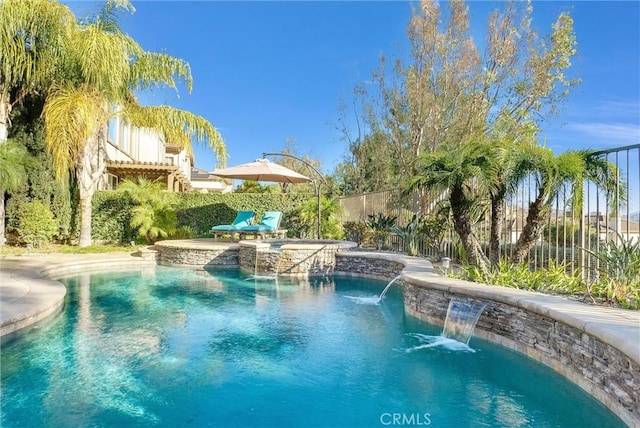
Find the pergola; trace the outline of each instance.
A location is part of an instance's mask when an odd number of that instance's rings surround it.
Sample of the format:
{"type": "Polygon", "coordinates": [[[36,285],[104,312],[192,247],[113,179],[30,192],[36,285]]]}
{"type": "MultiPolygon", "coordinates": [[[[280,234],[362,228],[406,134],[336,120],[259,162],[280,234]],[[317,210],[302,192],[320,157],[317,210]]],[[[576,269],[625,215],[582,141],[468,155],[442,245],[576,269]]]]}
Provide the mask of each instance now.
{"type": "Polygon", "coordinates": [[[108,173],[114,175],[120,179],[133,178],[141,176],[153,181],[161,179],[167,183],[167,190],[177,192],[183,192],[191,190],[191,185],[189,180],[178,166],[167,163],[127,161],[107,161],[106,165],[108,173]]]}

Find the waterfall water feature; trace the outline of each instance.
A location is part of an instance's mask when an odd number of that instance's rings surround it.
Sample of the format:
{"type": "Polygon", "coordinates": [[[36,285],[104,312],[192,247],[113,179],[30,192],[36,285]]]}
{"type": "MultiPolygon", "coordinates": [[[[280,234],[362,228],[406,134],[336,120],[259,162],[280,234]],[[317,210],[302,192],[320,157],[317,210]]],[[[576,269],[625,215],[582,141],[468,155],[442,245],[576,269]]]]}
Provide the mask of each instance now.
{"type": "MultiPolygon", "coordinates": [[[[278,254],[278,259],[275,265],[275,270],[274,275],[263,275],[259,274],[259,255],[261,252],[268,253],[272,251],[261,251],[261,248],[257,247],[255,249],[255,255],[254,274],[246,280],[272,280],[277,279],[278,271],[280,263],[281,252],[279,247],[269,247],[269,249],[278,254]]],[[[265,259],[266,261],[266,254],[265,259]]]]}
{"type": "Polygon", "coordinates": [[[423,349],[439,347],[447,349],[451,351],[475,352],[468,344],[476,324],[487,303],[483,301],[464,297],[453,296],[450,300],[444,325],[441,335],[435,336],[416,333],[411,333],[408,335],[418,340],[419,344],[406,349],[405,352],[411,352],[423,349]]]}
{"type": "Polygon", "coordinates": [[[477,322],[487,303],[481,300],[453,296],[450,301],[443,329],[442,336],[449,338],[468,345],[471,336],[477,322]]]}
{"type": "Polygon", "coordinates": [[[388,291],[395,281],[402,278],[402,275],[398,275],[389,282],[385,287],[379,296],[368,297],[350,296],[344,296],[350,299],[355,300],[359,304],[367,304],[376,305],[380,303],[388,291]]]}
{"type": "Polygon", "coordinates": [[[393,283],[397,280],[402,278],[402,275],[399,275],[397,276],[391,280],[383,290],[379,297],[378,296],[377,303],[378,303],[382,300],[389,289],[393,283]]]}

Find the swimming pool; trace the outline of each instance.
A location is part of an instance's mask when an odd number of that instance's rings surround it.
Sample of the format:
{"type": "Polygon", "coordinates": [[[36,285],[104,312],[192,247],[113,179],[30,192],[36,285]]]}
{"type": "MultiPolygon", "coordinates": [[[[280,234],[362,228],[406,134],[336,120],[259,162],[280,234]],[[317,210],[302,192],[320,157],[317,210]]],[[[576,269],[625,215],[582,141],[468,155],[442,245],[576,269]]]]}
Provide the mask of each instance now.
{"type": "Polygon", "coordinates": [[[69,290],[63,314],[2,348],[2,426],[326,426],[330,427],[416,425],[440,427],[480,426],[593,427],[623,426],[620,420],[592,397],[537,362],[474,337],[470,344],[475,352],[455,351],[443,348],[420,348],[426,336],[437,335],[441,329],[405,315],[399,289],[392,288],[380,305],[359,304],[367,299],[353,299],[378,294],[387,282],[351,278],[247,280],[247,274],[226,270],[217,272],[157,267],[154,273],[86,274],[64,280],[69,290]]]}

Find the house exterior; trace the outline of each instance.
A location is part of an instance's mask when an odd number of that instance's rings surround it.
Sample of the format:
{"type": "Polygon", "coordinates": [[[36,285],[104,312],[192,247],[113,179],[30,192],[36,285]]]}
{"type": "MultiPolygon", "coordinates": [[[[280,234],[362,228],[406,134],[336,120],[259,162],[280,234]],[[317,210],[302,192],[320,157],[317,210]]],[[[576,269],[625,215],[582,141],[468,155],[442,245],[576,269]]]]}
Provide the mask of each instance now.
{"type": "Polygon", "coordinates": [[[200,191],[204,190],[217,192],[226,191],[227,187],[226,183],[204,171],[193,167],[194,159],[181,147],[167,143],[161,135],[149,129],[133,126],[119,117],[113,117],[108,124],[108,132],[106,148],[106,173],[101,185],[101,189],[115,189],[120,181],[129,178],[144,177],[150,180],[160,180],[166,183],[168,190],[177,192],[200,191]],[[198,171],[192,181],[194,169],[198,171]]]}
{"type": "Polygon", "coordinates": [[[192,191],[203,193],[231,193],[233,190],[233,180],[217,177],[206,171],[192,166],[190,176],[192,191]]]}
{"type": "Polygon", "coordinates": [[[640,223],[624,216],[618,217],[599,215],[589,215],[585,217],[585,222],[593,230],[597,231],[598,237],[601,242],[608,241],[616,241],[620,240],[631,243],[640,241],[640,223]]]}

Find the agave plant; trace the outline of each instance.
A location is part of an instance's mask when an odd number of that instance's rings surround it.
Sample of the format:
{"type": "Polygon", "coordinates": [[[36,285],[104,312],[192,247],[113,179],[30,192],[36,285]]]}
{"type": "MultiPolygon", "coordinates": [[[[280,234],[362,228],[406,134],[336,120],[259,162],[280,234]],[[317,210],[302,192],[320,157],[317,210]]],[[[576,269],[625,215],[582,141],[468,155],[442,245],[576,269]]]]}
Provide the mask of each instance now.
{"type": "Polygon", "coordinates": [[[584,249],[598,261],[599,278],[593,289],[596,293],[604,295],[607,299],[617,301],[625,306],[636,307],[640,306],[640,240],[627,240],[620,233],[616,232],[617,236],[615,240],[608,240],[602,244],[598,252],[584,249]]]}
{"type": "Polygon", "coordinates": [[[404,251],[410,256],[415,256],[419,255],[419,240],[421,236],[422,225],[421,218],[416,214],[414,214],[408,224],[402,227],[398,226],[391,228],[391,232],[401,238],[404,246],[404,251]]]}
{"type": "Polygon", "coordinates": [[[376,248],[379,250],[389,248],[389,241],[391,230],[396,226],[397,216],[390,215],[386,215],[382,213],[377,213],[376,215],[368,215],[369,219],[366,224],[373,230],[376,243],[376,248]]]}

